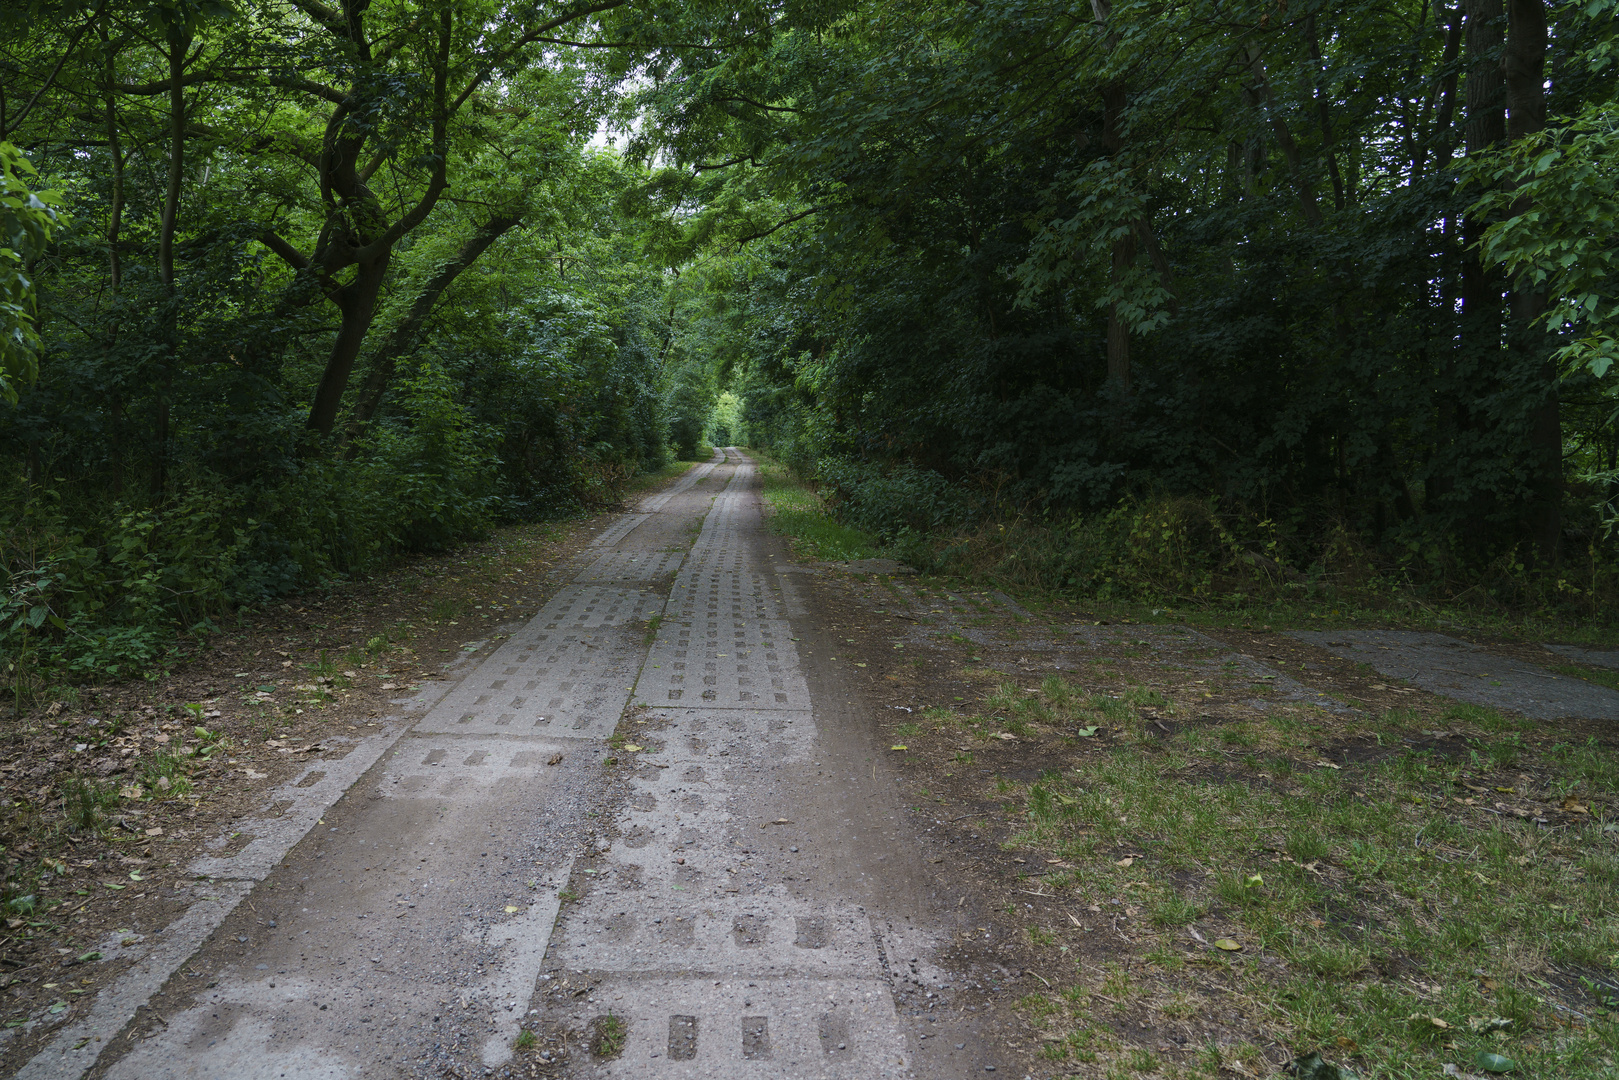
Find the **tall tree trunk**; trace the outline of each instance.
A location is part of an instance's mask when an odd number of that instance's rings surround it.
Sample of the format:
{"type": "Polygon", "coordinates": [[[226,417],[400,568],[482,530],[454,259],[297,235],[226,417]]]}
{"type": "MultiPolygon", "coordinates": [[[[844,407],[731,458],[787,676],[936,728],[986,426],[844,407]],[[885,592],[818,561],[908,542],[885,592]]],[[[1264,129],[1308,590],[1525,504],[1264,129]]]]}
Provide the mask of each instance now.
{"type": "Polygon", "coordinates": [[[1346,194],[1337,159],[1330,120],[1329,100],[1323,83],[1325,64],[1319,45],[1315,16],[1311,14],[1305,18],[1305,33],[1312,62],[1312,87],[1322,134],[1322,152],[1325,157],[1334,193],[1334,202],[1336,209],[1343,210],[1346,204],[1346,194]]]}
{"type": "Polygon", "coordinates": [[[374,317],[376,300],[391,261],[391,250],[372,260],[358,264],[355,279],[335,292],[340,315],[339,329],[312,403],[307,425],[325,436],[332,433],[352,371],[374,317]]]}
{"type": "Polygon", "coordinates": [[[1292,174],[1299,199],[1301,213],[1311,226],[1321,226],[1324,221],[1313,186],[1304,173],[1301,153],[1284,118],[1277,109],[1261,51],[1257,45],[1249,44],[1248,51],[1250,70],[1254,78],[1256,96],[1263,106],[1274,135],[1292,174]]]}
{"type": "MultiPolygon", "coordinates": [[[[1467,404],[1495,378],[1500,360],[1503,286],[1497,272],[1480,258],[1479,244],[1490,220],[1469,214],[1462,220],[1460,262],[1462,310],[1459,329],[1459,352],[1450,381],[1450,390],[1457,398],[1456,431],[1464,432],[1483,422],[1467,404]]],[[[1469,157],[1483,153],[1498,145],[1505,135],[1500,57],[1504,34],[1503,0],[1463,0],[1465,12],[1464,150],[1469,157]]],[[[1491,508],[1481,504],[1468,507],[1464,538],[1483,543],[1492,534],[1484,514],[1491,508]]],[[[1451,464],[1459,479],[1469,464],[1453,454],[1451,464]]]]}
{"type": "Polygon", "coordinates": [[[109,288],[115,295],[121,287],[122,268],[119,248],[122,217],[125,199],[124,184],[125,162],[121,147],[121,135],[117,117],[116,103],[117,99],[115,60],[104,18],[99,33],[104,55],[104,80],[105,106],[104,111],[111,168],[111,184],[107,240],[109,252],[109,288]]]}
{"type": "MultiPolygon", "coordinates": [[[[1130,391],[1131,376],[1129,328],[1120,316],[1119,305],[1116,300],[1110,307],[1107,331],[1106,358],[1108,380],[1116,385],[1127,398],[1130,391]]],[[[1108,155],[1117,155],[1123,148],[1122,119],[1127,100],[1127,92],[1123,81],[1116,80],[1103,87],[1103,128],[1101,142],[1108,155]]],[[[1136,245],[1133,227],[1113,241],[1110,254],[1110,278],[1115,289],[1121,285],[1133,265],[1136,245]]],[[[1111,0],[1091,0],[1093,14],[1098,25],[1104,28],[1111,14],[1111,0]]],[[[1109,33],[1106,39],[1109,50],[1117,47],[1119,39],[1117,33],[1109,33]]],[[[1122,423],[1122,413],[1116,419],[1122,423]]]]}
{"type": "MultiPolygon", "coordinates": [[[[117,115],[116,60],[110,41],[104,7],[99,29],[104,61],[105,120],[112,173],[107,232],[109,288],[113,304],[117,304],[122,278],[121,254],[119,250],[124,199],[125,164],[117,115]]],[[[113,493],[120,493],[123,487],[124,425],[124,402],[121,388],[114,386],[110,393],[108,428],[108,449],[111,471],[110,483],[113,493]]],[[[115,318],[110,320],[107,347],[110,352],[117,342],[120,322],[115,318]]]]}
{"type": "Polygon", "coordinates": [[[500,237],[521,223],[522,213],[495,216],[482,224],[461,246],[424,284],[405,316],[385,337],[376,352],[375,358],[351,417],[347,437],[352,441],[375,414],[392,378],[399,358],[407,354],[417,341],[424,323],[442,293],[500,237]]]}
{"type": "MultiPolygon", "coordinates": [[[[350,100],[329,116],[321,161],[320,179],[332,229],[324,233],[313,260],[304,260],[283,241],[268,235],[264,241],[300,269],[313,269],[341,313],[339,330],[311,405],[306,426],[326,437],[334,430],[348,382],[375,314],[375,302],[390,263],[394,243],[426,218],[447,187],[449,101],[447,91],[453,20],[453,11],[448,6],[439,13],[437,47],[433,60],[432,172],[425,190],[413,208],[391,224],[367,182],[368,173],[359,166],[367,136],[363,127],[349,123],[350,100]],[[356,277],[343,287],[334,284],[334,275],[350,266],[356,267],[356,277]]],[[[363,60],[370,61],[370,47],[361,28],[361,18],[370,0],[348,0],[349,40],[357,46],[363,60]]]]}
{"type": "Polygon", "coordinates": [[[1455,64],[1459,56],[1465,19],[1463,3],[1458,2],[1456,7],[1447,11],[1446,35],[1436,91],[1438,102],[1432,131],[1425,141],[1418,141],[1412,169],[1413,181],[1425,173],[1428,143],[1434,144],[1434,169],[1443,169],[1451,157],[1453,145],[1451,133],[1457,78],[1455,64]]]}
{"type": "Polygon", "coordinates": [[[190,37],[176,21],[170,25],[168,33],[169,115],[169,154],[167,184],[161,215],[158,255],[159,275],[164,297],[162,370],[157,405],[156,458],[153,476],[153,492],[161,494],[166,486],[171,400],[178,347],[178,317],[173,261],[174,243],[184,166],[184,100],[183,77],[190,37]]]}
{"type": "MultiPolygon", "coordinates": [[[[1550,356],[1550,340],[1538,323],[1546,308],[1545,292],[1524,281],[1510,291],[1513,346],[1532,357],[1540,354],[1541,398],[1532,412],[1530,438],[1534,467],[1530,533],[1540,564],[1553,567],[1558,560],[1561,529],[1560,508],[1562,493],[1562,440],[1557,370],[1550,356]]],[[[1545,127],[1546,111],[1544,80],[1547,24],[1544,0],[1509,0],[1507,39],[1502,61],[1508,109],[1507,136],[1514,141],[1536,133],[1545,127]]],[[[1524,214],[1532,208],[1528,197],[1519,197],[1513,208],[1514,214],[1524,214]]]]}
{"type": "MultiPolygon", "coordinates": [[[[1110,309],[1107,333],[1107,371],[1109,380],[1115,383],[1122,393],[1128,395],[1131,389],[1130,343],[1129,328],[1120,315],[1119,304],[1116,300],[1110,309]]],[[[1113,242],[1111,257],[1111,274],[1115,285],[1123,281],[1134,263],[1136,248],[1134,229],[1113,242]]]]}

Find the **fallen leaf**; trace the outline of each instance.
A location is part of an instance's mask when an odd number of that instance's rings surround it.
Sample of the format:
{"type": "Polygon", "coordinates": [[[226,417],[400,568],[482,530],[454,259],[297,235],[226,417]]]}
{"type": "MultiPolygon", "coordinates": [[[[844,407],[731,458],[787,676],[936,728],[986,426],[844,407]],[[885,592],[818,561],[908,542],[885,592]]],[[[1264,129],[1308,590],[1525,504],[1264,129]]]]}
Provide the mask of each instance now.
{"type": "Polygon", "coordinates": [[[643,748],[640,746],[633,744],[628,744],[623,748],[627,752],[640,752],[643,748]]]}
{"type": "Polygon", "coordinates": [[[1589,814],[1588,808],[1580,803],[1575,796],[1570,795],[1564,798],[1560,808],[1567,812],[1581,814],[1589,814]]]}
{"type": "Polygon", "coordinates": [[[1077,730],[1075,734],[1080,737],[1091,737],[1095,735],[1099,729],[1094,724],[1077,730]]]}
{"type": "Polygon", "coordinates": [[[1197,930],[1195,926],[1188,925],[1187,929],[1191,937],[1196,941],[1202,944],[1208,944],[1207,939],[1197,930]]]}
{"type": "Polygon", "coordinates": [[[1219,938],[1214,941],[1215,948],[1230,952],[1241,951],[1243,948],[1242,944],[1231,938],[1219,938]]]}
{"type": "Polygon", "coordinates": [[[1516,1062],[1512,1059],[1490,1051],[1482,1050],[1475,1055],[1473,1061],[1476,1066],[1488,1072],[1495,1073],[1505,1073],[1510,1072],[1516,1068],[1516,1062]]]}
{"type": "Polygon", "coordinates": [[[1016,741],[1016,736],[1008,732],[1002,732],[996,734],[994,737],[1001,740],[1010,741],[1016,741]]]}
{"type": "Polygon", "coordinates": [[[1425,1021],[1435,1028],[1442,1030],[1448,1030],[1452,1027],[1448,1022],[1439,1017],[1420,1014],[1412,1014],[1409,1019],[1420,1023],[1425,1021]]]}
{"type": "Polygon", "coordinates": [[[510,914],[518,913],[521,909],[517,906],[508,905],[504,909],[505,913],[510,914]]]}
{"type": "Polygon", "coordinates": [[[1475,1032],[1482,1033],[1507,1029],[1511,1026],[1512,1020],[1506,1018],[1473,1016],[1468,1019],[1469,1028],[1475,1032]]]}
{"type": "Polygon", "coordinates": [[[1129,856],[1117,861],[1115,865],[1121,868],[1128,868],[1134,863],[1134,856],[1129,856]]]}
{"type": "Polygon", "coordinates": [[[1318,767],[1327,768],[1341,771],[1341,766],[1332,762],[1324,760],[1319,760],[1314,763],[1318,767]]]}
{"type": "Polygon", "coordinates": [[[564,759],[564,754],[559,752],[553,755],[546,763],[553,766],[558,764],[564,759]]]}
{"type": "Polygon", "coordinates": [[[162,827],[156,827],[145,830],[145,835],[150,836],[158,836],[162,835],[164,831],[162,827]]]}
{"type": "Polygon", "coordinates": [[[1294,1059],[1289,1069],[1298,1080],[1358,1080],[1358,1075],[1345,1067],[1326,1062],[1317,1051],[1294,1059]]]}
{"type": "Polygon", "coordinates": [[[908,750],[908,746],[903,744],[897,744],[890,747],[891,751],[903,751],[908,750]]]}
{"type": "Polygon", "coordinates": [[[141,798],[144,793],[144,788],[138,784],[129,784],[121,787],[118,793],[121,798],[133,800],[141,798]]]}

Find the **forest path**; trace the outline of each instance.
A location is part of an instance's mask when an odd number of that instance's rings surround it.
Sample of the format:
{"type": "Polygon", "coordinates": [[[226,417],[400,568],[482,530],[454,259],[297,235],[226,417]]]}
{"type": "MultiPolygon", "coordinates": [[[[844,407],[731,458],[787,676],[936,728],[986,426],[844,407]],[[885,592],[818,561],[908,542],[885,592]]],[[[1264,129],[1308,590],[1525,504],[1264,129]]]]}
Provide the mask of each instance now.
{"type": "Polygon", "coordinates": [[[796,645],[825,635],[797,596],[784,548],[764,531],[754,465],[732,450],[617,519],[556,573],[569,583],[415,722],[400,727],[286,854],[232,880],[231,854],[203,860],[228,912],[191,956],[180,950],[164,978],[123,989],[133,1021],[90,1047],[53,1046],[25,1068],[24,1076],[299,1078],[520,1075],[881,1077],[983,1070],[970,1020],[943,1021],[912,1040],[895,1001],[920,1020],[947,976],[931,966],[924,864],[854,706],[858,694],[796,645]],[[511,1047],[525,1016],[542,1039],[514,1061],[511,1047]]]}

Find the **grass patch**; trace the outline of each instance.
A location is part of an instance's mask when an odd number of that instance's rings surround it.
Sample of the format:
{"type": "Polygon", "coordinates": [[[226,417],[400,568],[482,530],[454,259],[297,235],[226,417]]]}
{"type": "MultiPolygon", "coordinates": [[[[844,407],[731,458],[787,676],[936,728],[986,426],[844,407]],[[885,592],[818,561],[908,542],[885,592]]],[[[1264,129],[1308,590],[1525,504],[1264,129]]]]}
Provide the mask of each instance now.
{"type": "Polygon", "coordinates": [[[783,465],[759,455],[763,494],[769,509],[767,524],[772,532],[788,538],[797,558],[836,561],[869,558],[882,554],[881,545],[867,533],[836,521],[819,495],[783,465]]]}
{"type": "Polygon", "coordinates": [[[1549,670],[1562,675],[1579,679],[1607,687],[1611,689],[1619,690],[1619,670],[1615,670],[1592,667],[1581,665],[1563,664],[1551,666],[1549,670]]]}
{"type": "Polygon", "coordinates": [[[623,1019],[610,1013],[593,1021],[591,1025],[589,1046],[592,1056],[598,1060],[607,1060],[615,1058],[621,1054],[624,1047],[629,1026],[623,1019]]]}
{"type": "MultiPolygon", "coordinates": [[[[1415,748],[1431,719],[1393,711],[1360,726],[1388,748],[1364,761],[1330,768],[1318,749],[1348,719],[1280,714],[1163,736],[1141,727],[1138,710],[1173,710],[1173,702],[1157,691],[1130,690],[1118,698],[1086,694],[1050,678],[1035,691],[1008,683],[996,689],[985,706],[1060,731],[1086,722],[1112,724],[1112,741],[1029,784],[997,780],[998,798],[1018,803],[1024,830],[1006,846],[1059,855],[1075,865],[1062,879],[1047,878],[1066,910],[1125,914],[1142,961],[1129,967],[1074,964],[1069,947],[1107,925],[1031,927],[1027,937],[1055,982],[1056,1011],[1037,1009],[1053,1060],[1074,1052],[1069,1035],[1088,1029],[1096,998],[1184,1016],[1189,1006],[1184,970],[1194,964],[1214,971],[1300,1054],[1318,1049],[1372,1076],[1438,1076],[1441,1065],[1491,1051],[1518,1061],[1518,1075],[1594,1080],[1613,1076],[1619,1050],[1619,752],[1593,739],[1573,740],[1486,709],[1459,705],[1447,719],[1467,730],[1448,755],[1415,748]],[[1223,937],[1241,946],[1234,952],[1213,947],[1223,937]]],[[[1109,1059],[1127,1074],[1161,1067],[1147,1052],[1133,1049],[1109,1059]]]]}

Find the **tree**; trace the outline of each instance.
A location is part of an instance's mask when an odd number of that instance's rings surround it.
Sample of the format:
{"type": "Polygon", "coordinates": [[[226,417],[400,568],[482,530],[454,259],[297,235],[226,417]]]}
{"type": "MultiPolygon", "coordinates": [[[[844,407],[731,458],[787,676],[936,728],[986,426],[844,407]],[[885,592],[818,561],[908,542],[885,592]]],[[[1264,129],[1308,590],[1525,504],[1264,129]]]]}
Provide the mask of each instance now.
{"type": "Polygon", "coordinates": [[[60,199],[53,193],[40,194],[32,191],[26,178],[37,175],[36,170],[13,144],[0,142],[0,397],[13,404],[17,402],[17,384],[28,385],[37,380],[40,339],[37,328],[37,292],[29,265],[43,254],[58,220],[52,205],[60,199]]]}

